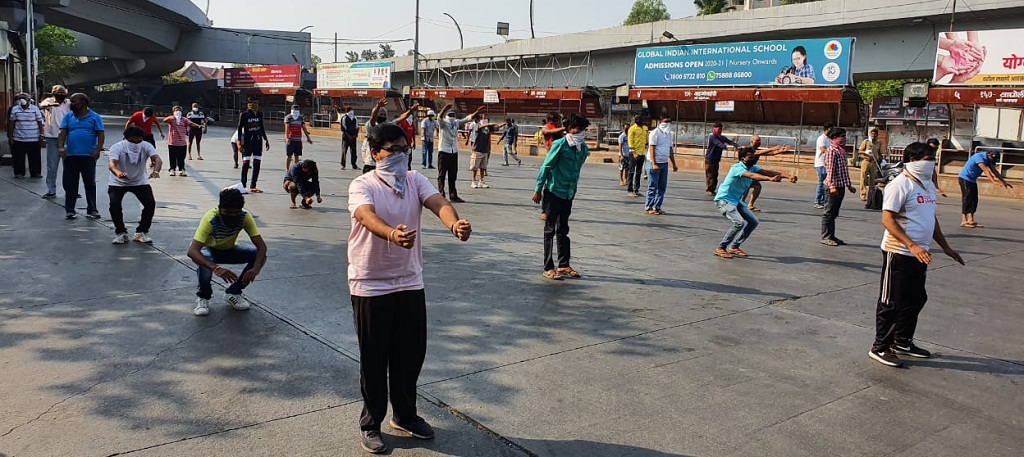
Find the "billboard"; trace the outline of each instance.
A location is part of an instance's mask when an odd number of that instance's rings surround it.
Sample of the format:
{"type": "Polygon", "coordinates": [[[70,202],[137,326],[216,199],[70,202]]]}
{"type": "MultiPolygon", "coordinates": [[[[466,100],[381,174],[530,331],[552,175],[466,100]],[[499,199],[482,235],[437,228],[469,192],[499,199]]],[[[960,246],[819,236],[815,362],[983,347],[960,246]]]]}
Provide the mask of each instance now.
{"type": "Polygon", "coordinates": [[[1004,29],[996,30],[939,33],[933,77],[932,82],[937,85],[961,85],[968,86],[1013,85],[1024,86],[1024,43],[1021,39],[1024,29],[1004,29]]]}
{"type": "Polygon", "coordinates": [[[246,88],[295,88],[300,87],[301,75],[301,65],[275,65],[239,68],[224,68],[224,87],[237,89],[246,88]]]}
{"type": "Polygon", "coordinates": [[[346,63],[336,63],[322,64],[317,67],[317,89],[387,89],[391,87],[392,62],[348,62],[346,63]]]}
{"type": "Polygon", "coordinates": [[[950,122],[950,110],[947,104],[939,103],[931,103],[922,108],[916,107],[905,107],[901,96],[880,96],[873,99],[871,107],[871,118],[878,120],[901,120],[950,122]]]}
{"type": "Polygon", "coordinates": [[[637,49],[635,58],[634,85],[641,87],[747,86],[846,86],[850,81],[850,67],[853,51],[853,38],[795,40],[729,43],[721,44],[681,45],[637,49]]]}

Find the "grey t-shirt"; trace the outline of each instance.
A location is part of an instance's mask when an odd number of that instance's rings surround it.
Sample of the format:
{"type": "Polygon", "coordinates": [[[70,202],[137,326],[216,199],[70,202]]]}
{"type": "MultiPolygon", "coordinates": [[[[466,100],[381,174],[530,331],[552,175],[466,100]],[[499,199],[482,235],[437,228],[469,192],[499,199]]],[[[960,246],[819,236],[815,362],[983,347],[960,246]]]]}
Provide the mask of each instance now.
{"type": "Polygon", "coordinates": [[[116,168],[128,175],[126,179],[122,179],[109,172],[108,186],[123,187],[148,185],[147,165],[150,157],[158,155],[156,149],[146,141],[135,145],[127,140],[121,140],[109,148],[109,159],[117,162],[116,168]]]}

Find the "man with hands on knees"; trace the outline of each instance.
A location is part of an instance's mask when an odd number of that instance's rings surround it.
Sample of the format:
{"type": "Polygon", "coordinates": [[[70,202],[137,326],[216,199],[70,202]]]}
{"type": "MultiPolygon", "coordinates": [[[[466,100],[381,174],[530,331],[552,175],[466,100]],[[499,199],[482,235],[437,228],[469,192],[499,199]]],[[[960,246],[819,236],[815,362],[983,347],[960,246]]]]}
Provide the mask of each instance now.
{"type": "Polygon", "coordinates": [[[256,226],[253,216],[244,209],[244,198],[237,188],[228,188],[220,191],[218,207],[207,211],[200,222],[188,251],[188,255],[198,266],[198,286],[196,304],[193,313],[197,316],[209,315],[209,301],[212,296],[211,279],[214,274],[231,285],[225,290],[224,297],[227,304],[239,311],[247,310],[250,306],[241,296],[242,290],[257,278],[266,261],[267,247],[256,226]],[[218,264],[245,264],[240,276],[218,264]],[[237,240],[238,235],[244,229],[253,244],[239,244],[237,240]]]}
{"type": "Polygon", "coordinates": [[[409,145],[403,128],[391,123],[383,123],[369,128],[367,140],[375,168],[352,181],[349,188],[349,210],[352,215],[351,230],[348,239],[348,280],[360,355],[360,383],[364,404],[359,422],[361,433],[359,443],[363,450],[376,454],[388,451],[380,431],[390,398],[392,408],[391,428],[402,435],[422,439],[434,438],[433,428],[416,413],[416,385],[426,354],[427,326],[422,261],[422,243],[417,242],[423,208],[427,208],[439,218],[453,236],[462,241],[468,240],[472,231],[470,223],[459,217],[455,210],[423,174],[408,169],[409,145]]]}

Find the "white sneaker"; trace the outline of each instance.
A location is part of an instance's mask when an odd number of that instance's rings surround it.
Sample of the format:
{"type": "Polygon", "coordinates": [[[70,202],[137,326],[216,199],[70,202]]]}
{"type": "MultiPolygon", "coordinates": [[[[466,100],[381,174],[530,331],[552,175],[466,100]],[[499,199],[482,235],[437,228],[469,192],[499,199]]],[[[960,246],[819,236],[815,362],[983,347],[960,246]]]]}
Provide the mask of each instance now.
{"type": "Polygon", "coordinates": [[[183,170],[178,173],[178,176],[185,177],[187,177],[188,176],[186,172],[183,170]]]}
{"type": "Polygon", "coordinates": [[[476,180],[472,181],[471,188],[478,188],[479,186],[476,180]]]}
{"type": "Polygon", "coordinates": [[[209,314],[209,304],[207,299],[199,298],[197,297],[196,301],[196,305],[192,313],[197,316],[205,316],[209,314]]]}
{"type": "Polygon", "coordinates": [[[124,244],[129,242],[129,238],[127,233],[121,233],[116,235],[112,242],[112,244],[124,244]]]}
{"type": "Polygon", "coordinates": [[[168,174],[169,176],[173,176],[172,177],[177,175],[177,172],[174,170],[170,170],[168,174]]]}
{"type": "Polygon", "coordinates": [[[483,181],[480,181],[479,184],[479,188],[490,188],[490,186],[483,181]]]}
{"type": "Polygon", "coordinates": [[[224,296],[225,302],[229,304],[234,310],[244,311],[250,309],[250,304],[242,298],[242,294],[230,294],[225,291],[224,296]]]}
{"type": "Polygon", "coordinates": [[[148,235],[147,233],[136,232],[133,237],[134,241],[135,241],[143,243],[152,243],[153,241],[148,235]]]}

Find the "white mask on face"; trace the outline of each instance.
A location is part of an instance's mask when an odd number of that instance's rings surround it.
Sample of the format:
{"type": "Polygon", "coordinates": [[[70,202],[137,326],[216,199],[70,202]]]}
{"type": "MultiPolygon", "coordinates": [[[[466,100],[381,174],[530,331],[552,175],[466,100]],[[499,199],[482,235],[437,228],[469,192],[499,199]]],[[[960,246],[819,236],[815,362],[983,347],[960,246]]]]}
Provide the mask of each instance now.
{"type": "Polygon", "coordinates": [[[194,113],[198,113],[199,112],[199,108],[192,108],[192,110],[194,113]]]}
{"type": "Polygon", "coordinates": [[[582,132],[573,134],[568,132],[565,137],[568,145],[580,151],[585,143],[585,134],[582,132]]]}
{"type": "Polygon", "coordinates": [[[351,110],[346,113],[346,115],[351,119],[355,119],[355,114],[353,110],[351,110]]]}
{"type": "Polygon", "coordinates": [[[28,101],[24,99],[19,99],[18,102],[19,105],[23,107],[27,106],[28,105],[28,101]]]}
{"type": "Polygon", "coordinates": [[[176,119],[176,120],[180,120],[182,116],[182,115],[181,111],[174,111],[173,114],[176,119]]]}
{"type": "Polygon", "coordinates": [[[664,122],[659,124],[659,129],[660,129],[665,132],[671,132],[671,124],[669,123],[664,122]]]}
{"type": "Polygon", "coordinates": [[[904,165],[907,172],[912,176],[922,183],[931,182],[936,164],[933,160],[919,160],[917,161],[909,162],[904,165]]]}
{"type": "Polygon", "coordinates": [[[291,114],[293,118],[298,118],[300,115],[300,111],[298,110],[293,110],[292,109],[291,114]]]}
{"type": "Polygon", "coordinates": [[[403,153],[393,153],[388,157],[376,162],[376,174],[389,185],[399,197],[404,197],[404,193],[408,170],[408,155],[403,153]]]}

